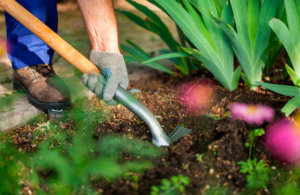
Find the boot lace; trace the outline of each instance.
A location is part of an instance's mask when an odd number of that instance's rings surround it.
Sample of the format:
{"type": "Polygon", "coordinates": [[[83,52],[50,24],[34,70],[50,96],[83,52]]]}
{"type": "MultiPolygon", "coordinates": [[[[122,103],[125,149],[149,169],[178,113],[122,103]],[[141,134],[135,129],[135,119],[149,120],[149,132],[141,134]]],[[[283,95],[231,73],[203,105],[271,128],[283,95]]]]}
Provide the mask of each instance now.
{"type": "Polygon", "coordinates": [[[45,77],[48,77],[54,75],[55,73],[51,65],[47,64],[38,64],[40,65],[32,66],[35,70],[37,72],[41,74],[45,77]]]}
{"type": "Polygon", "coordinates": [[[28,66],[28,70],[31,70],[30,76],[34,77],[33,78],[32,82],[35,82],[39,80],[40,76],[41,75],[45,77],[48,77],[54,75],[55,73],[52,67],[53,66],[51,66],[47,64],[38,64],[40,65],[28,66]]]}

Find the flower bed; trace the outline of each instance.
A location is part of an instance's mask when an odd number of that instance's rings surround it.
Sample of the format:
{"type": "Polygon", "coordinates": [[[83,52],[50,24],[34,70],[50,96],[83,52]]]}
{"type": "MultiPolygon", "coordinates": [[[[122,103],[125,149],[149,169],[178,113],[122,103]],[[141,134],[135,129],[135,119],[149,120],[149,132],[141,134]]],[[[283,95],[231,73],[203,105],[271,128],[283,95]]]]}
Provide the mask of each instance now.
{"type": "MultiPolygon", "coordinates": [[[[253,126],[238,120],[234,121],[230,116],[230,108],[234,103],[239,102],[268,105],[275,109],[277,118],[281,118],[280,109],[288,99],[280,95],[262,90],[255,92],[243,87],[235,91],[230,92],[206,76],[205,82],[215,86],[215,95],[204,114],[192,112],[183,105],[177,89],[182,85],[202,76],[198,74],[188,78],[172,78],[165,75],[155,78],[139,80],[131,83],[131,88],[140,89],[142,93],[136,95],[159,119],[165,129],[168,133],[178,125],[183,124],[188,128],[193,129],[193,132],[167,148],[163,148],[164,154],[153,161],[153,167],[142,173],[130,172],[126,173],[127,177],[109,182],[104,178],[92,182],[93,189],[104,194],[147,194],[154,185],[161,187],[161,179],[168,179],[172,176],[182,175],[189,178],[189,184],[185,188],[185,193],[203,193],[218,190],[234,192],[251,191],[247,187],[246,175],[240,172],[239,161],[247,161],[249,151],[245,144],[249,140],[248,136],[253,126]]],[[[110,109],[111,117],[106,121],[98,123],[94,136],[95,140],[100,140],[107,135],[118,135],[125,138],[137,138],[151,142],[151,136],[147,126],[139,119],[122,106],[110,109]]],[[[266,182],[266,188],[255,189],[259,191],[274,191],[275,184],[283,180],[285,173],[265,149],[263,138],[258,138],[255,142],[254,156],[259,160],[264,160],[271,169],[267,175],[273,175],[281,172],[281,176],[273,177],[266,182]]],[[[35,151],[37,139],[34,134],[37,128],[25,126],[10,133],[14,143],[22,150],[35,151]]],[[[60,124],[66,132],[72,132],[75,127],[73,121],[60,124]]],[[[94,103],[99,109],[107,108],[104,104],[95,99],[94,103]]],[[[264,123],[261,127],[266,127],[269,123],[264,123]]],[[[126,161],[133,160],[129,156],[126,161]]],[[[42,176],[42,180],[49,176],[42,176]]]]}

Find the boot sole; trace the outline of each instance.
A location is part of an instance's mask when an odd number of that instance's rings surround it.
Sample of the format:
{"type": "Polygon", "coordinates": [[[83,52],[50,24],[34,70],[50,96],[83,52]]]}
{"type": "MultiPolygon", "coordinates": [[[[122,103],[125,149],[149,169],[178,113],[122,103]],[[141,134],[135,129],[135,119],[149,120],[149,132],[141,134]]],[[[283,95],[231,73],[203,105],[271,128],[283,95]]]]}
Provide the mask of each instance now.
{"type": "Polygon", "coordinates": [[[28,101],[33,105],[39,109],[42,110],[59,109],[65,109],[71,106],[71,105],[70,101],[54,102],[42,102],[38,100],[31,95],[26,87],[21,83],[18,80],[14,79],[13,80],[13,88],[16,90],[20,90],[25,92],[28,98],[28,101]]]}

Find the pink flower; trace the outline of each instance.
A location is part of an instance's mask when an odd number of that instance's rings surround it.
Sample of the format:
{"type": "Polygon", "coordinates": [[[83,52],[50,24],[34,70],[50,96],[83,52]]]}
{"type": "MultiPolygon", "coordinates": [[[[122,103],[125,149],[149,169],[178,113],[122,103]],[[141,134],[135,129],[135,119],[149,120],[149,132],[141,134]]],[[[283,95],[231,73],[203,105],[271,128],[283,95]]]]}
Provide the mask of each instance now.
{"type": "Polygon", "coordinates": [[[236,103],[231,106],[231,114],[233,119],[239,119],[244,121],[249,124],[252,124],[261,125],[266,121],[270,122],[273,118],[275,113],[274,111],[275,110],[270,107],[258,104],[259,105],[255,105],[251,104],[249,105],[240,103],[236,103]]]}
{"type": "Polygon", "coordinates": [[[266,146],[272,155],[282,161],[291,164],[298,164],[299,166],[300,160],[300,129],[297,123],[285,119],[283,120],[278,122],[274,124],[267,129],[265,140],[266,140],[266,146]]]}
{"type": "Polygon", "coordinates": [[[178,94],[180,100],[189,111],[198,113],[204,111],[214,99],[215,90],[215,86],[208,80],[203,80],[199,81],[195,81],[184,84],[183,85],[179,87],[178,94]]]}

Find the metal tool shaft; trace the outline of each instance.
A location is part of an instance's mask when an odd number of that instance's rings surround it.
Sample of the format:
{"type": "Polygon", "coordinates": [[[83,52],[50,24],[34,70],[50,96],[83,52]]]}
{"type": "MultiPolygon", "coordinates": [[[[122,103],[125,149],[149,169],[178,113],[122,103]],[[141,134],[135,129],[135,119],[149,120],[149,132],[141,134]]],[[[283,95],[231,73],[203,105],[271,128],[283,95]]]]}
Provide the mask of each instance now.
{"type": "Polygon", "coordinates": [[[169,145],[171,141],[169,137],[168,137],[155,117],[149,110],[149,109],[142,104],[134,97],[123,88],[119,86],[114,98],[115,100],[120,101],[123,105],[134,113],[138,116],[146,123],[150,130],[152,134],[152,143],[158,146],[169,146],[169,145]]]}

